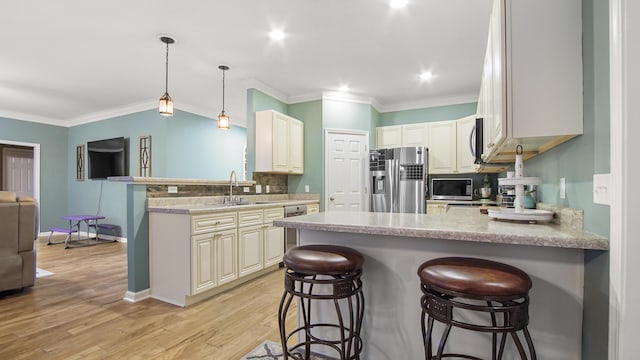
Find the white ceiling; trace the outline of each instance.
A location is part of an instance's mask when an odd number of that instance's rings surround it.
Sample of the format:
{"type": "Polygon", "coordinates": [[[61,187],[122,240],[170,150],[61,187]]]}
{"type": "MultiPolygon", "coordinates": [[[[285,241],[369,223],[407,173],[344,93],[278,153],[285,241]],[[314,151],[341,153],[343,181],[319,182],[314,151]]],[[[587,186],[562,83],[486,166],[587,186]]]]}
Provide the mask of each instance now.
{"type": "Polygon", "coordinates": [[[256,86],[286,102],[319,99],[323,93],[335,91],[341,84],[349,84],[351,96],[369,99],[380,112],[475,100],[479,89],[492,0],[411,0],[405,9],[390,8],[387,0],[182,0],[121,0],[99,1],[75,0],[22,0],[5,2],[0,13],[0,116],[64,125],[72,125],[155,107],[164,90],[165,74],[165,46],[157,37],[163,33],[178,39],[169,49],[169,91],[177,108],[213,118],[222,110],[222,74],[217,65],[228,64],[225,109],[234,125],[246,126],[246,88],[256,86]],[[267,34],[274,28],[282,29],[288,35],[283,41],[272,41],[267,34]],[[435,76],[429,83],[418,80],[418,73],[431,70],[435,76]]]}

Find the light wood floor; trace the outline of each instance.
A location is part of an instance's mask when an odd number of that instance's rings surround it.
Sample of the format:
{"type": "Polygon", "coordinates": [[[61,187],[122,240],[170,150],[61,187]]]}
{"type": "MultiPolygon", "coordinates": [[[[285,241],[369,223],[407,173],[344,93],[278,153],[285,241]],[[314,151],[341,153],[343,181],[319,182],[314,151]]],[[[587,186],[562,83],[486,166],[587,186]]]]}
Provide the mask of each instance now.
{"type": "MultiPolygon", "coordinates": [[[[116,243],[64,250],[64,245],[46,246],[46,238],[36,242],[38,267],[55,273],[55,275],[36,279],[36,285],[19,293],[0,295],[0,359],[213,359],[232,360],[239,359],[263,341],[268,339],[278,342],[277,311],[283,288],[283,271],[279,270],[203,302],[184,308],[149,299],[136,303],[130,303],[122,300],[127,288],[126,244],[116,243]]],[[[290,311],[288,328],[294,325],[295,311],[290,311]]]]}

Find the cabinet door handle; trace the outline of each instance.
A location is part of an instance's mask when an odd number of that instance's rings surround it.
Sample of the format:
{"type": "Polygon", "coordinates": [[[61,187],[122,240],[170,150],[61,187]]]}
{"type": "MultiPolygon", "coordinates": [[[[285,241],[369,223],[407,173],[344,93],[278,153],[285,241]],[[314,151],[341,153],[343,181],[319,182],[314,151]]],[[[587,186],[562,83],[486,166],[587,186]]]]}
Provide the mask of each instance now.
{"type": "Polygon", "coordinates": [[[495,146],[495,143],[489,143],[488,146],[488,148],[491,148],[495,146]]]}

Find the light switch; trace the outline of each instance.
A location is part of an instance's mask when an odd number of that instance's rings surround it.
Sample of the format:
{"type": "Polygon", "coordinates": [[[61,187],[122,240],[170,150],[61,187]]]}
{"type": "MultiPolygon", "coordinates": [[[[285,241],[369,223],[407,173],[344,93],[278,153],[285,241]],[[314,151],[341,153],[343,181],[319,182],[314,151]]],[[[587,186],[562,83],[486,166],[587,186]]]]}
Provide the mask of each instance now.
{"type": "Polygon", "coordinates": [[[270,193],[270,186],[268,185],[265,186],[265,191],[266,193],[270,193]]]}
{"type": "Polygon", "coordinates": [[[593,179],[593,202],[596,204],[610,205],[610,195],[609,191],[610,183],[610,174],[594,174],[593,179]]]}
{"type": "Polygon", "coordinates": [[[178,187],[176,186],[168,186],[168,193],[173,194],[178,193],[178,187]]]}
{"type": "Polygon", "coordinates": [[[256,194],[261,193],[262,193],[262,186],[258,184],[256,184],[255,187],[255,192],[256,194]]]}
{"type": "Polygon", "coordinates": [[[305,191],[307,194],[310,190],[309,185],[305,185],[305,191]]]}
{"type": "Polygon", "coordinates": [[[246,193],[250,192],[250,187],[243,187],[243,191],[246,193]]]}
{"type": "Polygon", "coordinates": [[[565,199],[566,197],[566,184],[565,179],[563,176],[561,179],[560,177],[559,190],[559,195],[560,199],[565,199]]]}

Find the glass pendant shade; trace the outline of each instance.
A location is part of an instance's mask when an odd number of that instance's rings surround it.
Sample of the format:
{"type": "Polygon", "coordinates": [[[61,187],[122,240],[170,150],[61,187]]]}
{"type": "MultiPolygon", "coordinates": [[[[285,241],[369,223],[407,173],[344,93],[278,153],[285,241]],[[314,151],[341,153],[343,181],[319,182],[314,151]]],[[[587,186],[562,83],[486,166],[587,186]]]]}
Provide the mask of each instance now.
{"type": "Polygon", "coordinates": [[[173,102],[171,98],[168,93],[166,93],[160,98],[159,103],[159,111],[160,115],[167,116],[172,116],[173,114],[173,102]]]}
{"type": "Polygon", "coordinates": [[[218,116],[218,128],[224,130],[228,130],[230,127],[229,117],[222,111],[223,112],[219,115],[218,116]]]}

